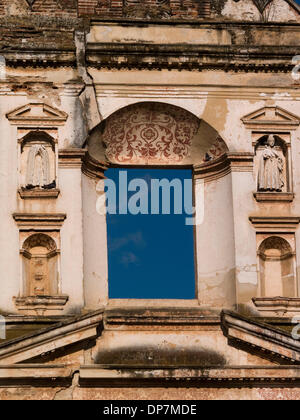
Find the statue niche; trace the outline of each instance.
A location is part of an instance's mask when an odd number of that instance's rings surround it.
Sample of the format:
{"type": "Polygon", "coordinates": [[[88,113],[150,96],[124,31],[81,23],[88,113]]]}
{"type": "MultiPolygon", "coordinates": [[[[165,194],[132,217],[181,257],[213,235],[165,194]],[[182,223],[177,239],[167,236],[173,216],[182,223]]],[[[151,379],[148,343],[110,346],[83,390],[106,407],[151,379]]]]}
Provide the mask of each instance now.
{"type": "Polygon", "coordinates": [[[21,164],[22,190],[42,189],[47,190],[56,188],[55,171],[55,148],[53,140],[50,136],[42,132],[36,132],[28,134],[23,140],[21,151],[21,164]]]}
{"type": "Polygon", "coordinates": [[[286,155],[283,144],[277,136],[273,135],[269,135],[259,139],[257,150],[256,149],[258,171],[257,178],[257,186],[258,192],[280,192],[287,191],[286,160],[286,155]]]}
{"type": "Polygon", "coordinates": [[[291,246],[283,237],[272,236],[265,239],[261,244],[258,251],[261,294],[262,297],[296,297],[295,272],[295,258],[291,246]]]}
{"type": "Polygon", "coordinates": [[[55,241],[52,238],[45,234],[39,233],[31,236],[24,241],[22,252],[23,256],[24,286],[25,296],[45,296],[57,294],[57,279],[58,275],[57,264],[57,249],[55,241]]]}

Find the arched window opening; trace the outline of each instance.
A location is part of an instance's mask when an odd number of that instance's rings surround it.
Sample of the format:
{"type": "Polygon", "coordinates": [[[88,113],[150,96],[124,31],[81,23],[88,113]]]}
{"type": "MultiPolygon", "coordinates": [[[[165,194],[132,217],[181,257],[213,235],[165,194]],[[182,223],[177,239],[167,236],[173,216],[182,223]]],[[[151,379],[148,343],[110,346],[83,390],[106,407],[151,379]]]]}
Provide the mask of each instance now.
{"type": "MultiPolygon", "coordinates": [[[[138,102],[117,110],[111,114],[91,132],[86,143],[89,152],[84,159],[83,172],[87,177],[100,179],[96,189],[98,196],[96,210],[99,215],[103,216],[102,208],[106,181],[113,181],[109,184],[114,195],[118,195],[117,204],[107,203],[107,208],[113,210],[116,206],[118,213],[106,213],[108,240],[108,282],[105,290],[111,299],[194,299],[200,296],[199,281],[200,275],[207,277],[211,271],[210,262],[215,256],[210,243],[206,245],[208,250],[205,259],[201,261],[202,272],[196,269],[201,254],[199,247],[201,232],[210,229],[209,217],[204,218],[204,198],[207,190],[211,207],[215,213],[214,190],[208,186],[229,174],[231,169],[231,159],[227,145],[216,129],[204,120],[187,110],[174,105],[158,102],[138,102]],[[167,215],[151,211],[149,188],[152,182],[160,183],[165,180],[169,183],[169,191],[161,196],[161,202],[171,193],[171,203],[180,195],[178,202],[184,200],[184,191],[189,189],[191,208],[194,203],[196,208],[189,212],[172,212],[167,215]],[[127,182],[120,182],[119,177],[122,172],[126,172],[127,182]],[[133,204],[133,211],[127,212],[129,204],[133,204]],[[186,180],[189,184],[189,188],[182,187],[186,180]],[[181,184],[173,189],[172,182],[181,184]],[[197,219],[192,221],[186,223],[186,219],[197,219]],[[103,171],[107,180],[103,182],[103,171]],[[146,184],[146,190],[141,186],[146,184]]],[[[86,278],[92,278],[99,267],[95,261],[95,270],[86,269],[86,278]]],[[[92,221],[85,221],[96,236],[95,226],[92,221]]],[[[218,261],[219,270],[223,275],[224,261],[218,261]]],[[[220,188],[215,194],[222,195],[224,190],[220,188]]],[[[223,183],[229,186],[229,177],[223,183]]],[[[226,221],[222,219],[220,224],[227,225],[226,221]]],[[[232,265],[230,253],[228,265],[232,265]]],[[[221,301],[225,292],[221,291],[221,301]]]]}
{"type": "Polygon", "coordinates": [[[193,225],[189,224],[190,214],[185,213],[185,209],[192,206],[192,171],[185,169],[120,169],[114,168],[106,171],[106,175],[116,186],[116,206],[108,202],[108,206],[113,212],[107,214],[109,278],[109,298],[156,299],[195,299],[196,294],[194,258],[194,240],[193,225]],[[161,182],[159,197],[152,187],[161,182]],[[184,184],[190,182],[184,197],[184,184]]]}

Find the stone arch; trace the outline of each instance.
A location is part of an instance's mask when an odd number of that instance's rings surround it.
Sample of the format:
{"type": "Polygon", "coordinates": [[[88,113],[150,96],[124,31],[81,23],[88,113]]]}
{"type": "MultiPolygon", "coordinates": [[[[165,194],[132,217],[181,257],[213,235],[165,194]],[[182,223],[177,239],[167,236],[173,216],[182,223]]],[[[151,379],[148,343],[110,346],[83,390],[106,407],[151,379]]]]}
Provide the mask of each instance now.
{"type": "Polygon", "coordinates": [[[216,130],[203,120],[197,117],[189,111],[177,106],[161,102],[139,102],[117,110],[98,125],[92,132],[87,141],[89,154],[93,160],[119,165],[197,165],[217,159],[228,151],[228,147],[216,130]]]}
{"type": "Polygon", "coordinates": [[[259,266],[261,286],[261,293],[263,297],[275,297],[279,296],[288,297],[294,297],[296,296],[294,256],[291,246],[287,240],[278,236],[271,236],[263,240],[259,247],[258,253],[259,259],[259,266]]]}
{"type": "Polygon", "coordinates": [[[50,135],[46,132],[44,131],[34,130],[36,131],[31,131],[27,134],[20,140],[22,148],[22,150],[27,143],[34,142],[41,142],[48,143],[51,145],[53,152],[55,149],[55,139],[50,135]]]}
{"type": "Polygon", "coordinates": [[[32,248],[38,247],[42,247],[46,248],[49,252],[57,251],[57,247],[55,242],[54,239],[47,235],[43,233],[37,233],[30,236],[25,240],[23,245],[23,249],[29,252],[32,248]]]}

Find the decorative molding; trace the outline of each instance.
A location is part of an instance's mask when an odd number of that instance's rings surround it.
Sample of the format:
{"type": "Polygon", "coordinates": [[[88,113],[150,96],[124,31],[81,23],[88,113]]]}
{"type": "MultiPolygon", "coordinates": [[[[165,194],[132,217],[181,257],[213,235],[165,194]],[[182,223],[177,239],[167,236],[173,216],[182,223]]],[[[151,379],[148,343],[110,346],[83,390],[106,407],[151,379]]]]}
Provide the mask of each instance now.
{"type": "Polygon", "coordinates": [[[31,249],[35,247],[44,247],[49,251],[52,253],[57,251],[57,247],[55,241],[49,236],[42,233],[38,233],[30,236],[26,239],[23,245],[23,249],[29,253],[31,249]]]}
{"type": "Polygon", "coordinates": [[[13,68],[17,68],[19,67],[24,68],[28,67],[37,69],[36,68],[63,67],[76,68],[76,58],[75,47],[73,51],[61,51],[63,50],[50,51],[45,49],[43,50],[30,51],[30,54],[26,51],[19,50],[16,55],[16,52],[8,52],[4,54],[6,61],[7,65],[13,68]]]}
{"type": "Polygon", "coordinates": [[[63,86],[64,89],[63,94],[64,96],[73,97],[78,97],[84,88],[85,87],[84,83],[73,83],[66,82],[63,86]]]}
{"type": "Polygon", "coordinates": [[[222,155],[221,157],[199,165],[194,165],[194,173],[195,179],[204,179],[207,181],[212,181],[220,178],[232,172],[252,172],[253,168],[253,154],[246,152],[230,152],[222,155]]]}
{"type": "MultiPolygon", "coordinates": [[[[239,45],[221,46],[210,45],[188,44],[183,49],[182,44],[166,44],[124,43],[120,42],[118,43],[87,43],[87,66],[99,69],[116,69],[161,70],[159,69],[194,71],[215,70],[243,72],[248,72],[252,71],[265,73],[276,72],[291,72],[293,68],[292,59],[297,53],[296,47],[280,46],[264,46],[264,56],[262,57],[260,45],[243,48],[239,45]]],[[[237,27],[242,27],[238,23],[237,27]]]]}
{"type": "Polygon", "coordinates": [[[41,126],[45,127],[54,126],[59,126],[64,125],[68,117],[68,114],[44,103],[30,103],[18,108],[11,112],[6,114],[7,119],[14,125],[23,126],[41,126]]]}
{"type": "Polygon", "coordinates": [[[110,387],[114,386],[119,387],[130,386],[135,387],[140,386],[144,386],[148,387],[152,385],[169,388],[176,387],[181,383],[182,387],[203,386],[213,386],[220,387],[220,382],[225,386],[247,386],[252,387],[255,385],[259,388],[262,384],[266,387],[277,385],[282,386],[292,384],[299,384],[300,367],[295,365],[289,366],[272,365],[258,366],[247,366],[209,367],[177,368],[173,366],[159,368],[155,367],[150,369],[141,367],[114,366],[98,365],[85,365],[80,367],[80,377],[79,382],[81,386],[98,387],[110,387]]]}
{"type": "Polygon", "coordinates": [[[285,239],[279,236],[276,236],[272,235],[263,240],[259,247],[257,254],[265,261],[281,261],[285,260],[289,258],[293,255],[295,255],[295,254],[292,249],[291,244],[285,239]],[[276,249],[280,251],[280,256],[267,256],[265,252],[269,249],[276,249]]]}
{"type": "MultiPolygon", "coordinates": [[[[57,134],[57,129],[56,129],[40,127],[34,129],[28,128],[26,128],[27,134],[25,135],[23,134],[21,138],[18,138],[18,142],[21,146],[22,150],[27,141],[29,143],[35,143],[39,144],[44,143],[50,143],[54,149],[56,147],[54,146],[58,143],[57,134]]],[[[25,130],[19,130],[21,133],[25,130]]]]}
{"type": "Polygon", "coordinates": [[[288,132],[286,131],[296,130],[300,123],[300,118],[297,116],[277,106],[267,106],[247,115],[241,119],[245,126],[249,129],[256,130],[260,130],[266,133],[274,133],[274,131],[281,131],[288,132]]]}
{"type": "Polygon", "coordinates": [[[59,150],[58,154],[59,158],[59,162],[58,163],[60,168],[81,168],[83,159],[86,153],[87,153],[87,149],[68,148],[70,149],[65,149],[59,150]]]}
{"type": "Polygon", "coordinates": [[[73,368],[60,364],[55,365],[45,364],[28,364],[4,365],[0,365],[0,380],[2,385],[6,384],[10,387],[12,383],[18,383],[22,386],[26,385],[31,386],[35,383],[39,386],[43,385],[52,387],[54,381],[57,387],[59,383],[60,385],[67,387],[71,386],[74,373],[73,368]]]}
{"type": "Polygon", "coordinates": [[[257,202],[280,202],[278,203],[285,202],[292,202],[294,198],[294,193],[290,192],[256,192],[253,194],[257,202]]]}
{"type": "MultiPolygon", "coordinates": [[[[139,308],[129,305],[129,307],[124,307],[107,308],[105,311],[105,324],[111,328],[121,327],[125,325],[133,327],[141,326],[148,327],[152,329],[156,326],[166,325],[187,326],[187,325],[200,326],[208,323],[210,325],[219,325],[220,323],[219,311],[198,306],[192,307],[191,306],[184,308],[185,307],[175,308],[171,303],[166,307],[161,306],[157,308],[146,306],[150,304],[146,300],[144,306],[139,308]]],[[[191,301],[185,305],[191,305],[191,301]]]]}
{"type": "Polygon", "coordinates": [[[253,161],[254,155],[253,153],[245,152],[231,152],[227,154],[230,161],[231,167],[232,172],[252,172],[253,168],[253,161]]]}
{"type": "Polygon", "coordinates": [[[70,320],[53,325],[49,327],[34,332],[27,336],[17,338],[0,344],[0,369],[2,364],[11,364],[20,363],[38,357],[57,350],[74,343],[82,342],[94,339],[101,334],[99,326],[102,326],[103,316],[103,310],[99,310],[82,316],[75,317],[70,320]]]}
{"type": "MultiPolygon", "coordinates": [[[[158,103],[138,103],[118,110],[107,119],[102,137],[102,141],[105,146],[105,158],[110,162],[114,164],[125,164],[145,165],[178,164],[182,162],[190,156],[193,140],[199,129],[200,121],[195,115],[184,109],[175,106],[158,103]]],[[[217,140],[214,150],[224,144],[223,139],[216,139],[217,140]]]]}
{"type": "Polygon", "coordinates": [[[32,296],[16,297],[13,298],[15,304],[19,311],[23,311],[34,310],[39,315],[43,315],[45,311],[52,311],[63,310],[69,298],[67,295],[51,296],[41,295],[32,296]]]}
{"type": "Polygon", "coordinates": [[[242,345],[255,348],[262,353],[268,353],[290,362],[300,362],[300,342],[292,337],[290,333],[271,326],[260,321],[249,318],[228,310],[223,310],[221,314],[221,322],[225,336],[228,338],[229,342],[237,346],[242,345]]]}
{"type": "MultiPolygon", "coordinates": [[[[184,85],[172,84],[172,86],[163,83],[155,85],[146,82],[142,84],[135,83],[128,85],[105,83],[100,83],[95,80],[95,87],[97,96],[102,98],[106,97],[129,98],[146,100],[156,100],[159,98],[194,99],[207,99],[208,96],[214,99],[227,99],[250,100],[257,101],[261,100],[261,94],[258,86],[254,85],[244,87],[242,91],[236,86],[224,86],[220,87],[214,86],[206,86],[205,92],[203,91],[199,91],[199,87],[192,85],[184,85]]],[[[281,93],[286,92],[293,95],[294,100],[298,100],[300,96],[300,92],[296,91],[292,88],[286,89],[281,88],[276,92],[281,93]]],[[[274,88],[268,87],[268,94],[273,97],[276,93],[274,88]]],[[[290,96],[282,96],[281,102],[287,102],[289,97],[290,96]]]]}
{"type": "Polygon", "coordinates": [[[35,213],[13,213],[13,217],[17,224],[20,230],[47,230],[60,229],[67,216],[62,213],[39,213],[41,214],[35,213]]]}
{"type": "Polygon", "coordinates": [[[96,160],[89,155],[89,153],[87,153],[83,159],[83,163],[82,170],[85,175],[93,179],[104,179],[105,177],[104,173],[108,168],[108,164],[106,163],[100,162],[96,160]]]}
{"type": "Polygon", "coordinates": [[[251,299],[252,300],[257,309],[261,312],[266,316],[275,314],[278,316],[287,316],[292,317],[296,314],[299,314],[300,310],[300,298],[276,297],[256,297],[251,299]]]}
{"type": "Polygon", "coordinates": [[[194,171],[193,171],[195,179],[203,179],[208,182],[211,181],[216,180],[227,175],[231,172],[230,161],[228,158],[227,154],[223,154],[222,156],[218,158],[202,164],[193,166],[194,171]]]}
{"type": "Polygon", "coordinates": [[[60,193],[60,189],[49,189],[49,190],[38,188],[34,188],[36,189],[29,190],[23,189],[19,189],[18,192],[21,198],[24,199],[53,199],[57,198],[60,193]]]}
{"type": "Polygon", "coordinates": [[[263,233],[263,232],[268,233],[294,233],[297,228],[300,221],[300,217],[294,216],[268,216],[264,217],[260,216],[250,216],[249,219],[252,224],[257,231],[263,233]]]}

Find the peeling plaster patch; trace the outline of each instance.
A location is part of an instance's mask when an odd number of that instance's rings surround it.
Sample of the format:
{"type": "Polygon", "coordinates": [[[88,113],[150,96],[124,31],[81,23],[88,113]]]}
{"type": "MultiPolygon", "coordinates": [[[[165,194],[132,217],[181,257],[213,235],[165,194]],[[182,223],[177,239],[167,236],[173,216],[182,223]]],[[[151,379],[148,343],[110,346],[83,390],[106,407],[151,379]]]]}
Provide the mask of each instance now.
{"type": "Polygon", "coordinates": [[[237,293],[238,299],[238,304],[245,303],[250,304],[253,308],[252,297],[257,296],[258,284],[246,283],[244,283],[238,282],[238,295],[237,293]]]}
{"type": "Polygon", "coordinates": [[[273,0],[271,4],[266,8],[265,12],[267,17],[268,17],[268,21],[294,22],[300,20],[298,13],[284,0],[273,0]]]}
{"type": "Polygon", "coordinates": [[[25,84],[19,83],[21,84],[16,84],[12,85],[11,91],[21,93],[19,92],[24,92],[27,96],[28,101],[32,103],[32,100],[47,101],[50,105],[59,107],[61,105],[61,101],[60,94],[63,90],[63,88],[58,88],[51,83],[23,83],[25,84]]]}
{"type": "Polygon", "coordinates": [[[208,96],[203,113],[201,117],[204,120],[209,124],[217,131],[221,134],[224,130],[226,125],[226,121],[229,113],[228,107],[226,99],[219,99],[211,98],[208,96]]]}
{"type": "Polygon", "coordinates": [[[73,376],[73,378],[72,385],[68,388],[57,391],[54,397],[54,400],[73,400],[73,396],[74,390],[78,387],[79,381],[79,372],[75,372],[73,376]]]}
{"type": "Polygon", "coordinates": [[[260,14],[258,10],[251,0],[245,0],[241,1],[237,4],[234,0],[228,0],[225,5],[222,11],[222,15],[229,18],[233,19],[251,21],[260,21],[260,14]]]}
{"type": "Polygon", "coordinates": [[[208,286],[209,287],[218,287],[224,280],[224,276],[231,271],[235,269],[231,268],[233,269],[224,268],[224,269],[217,270],[216,272],[213,272],[207,273],[204,277],[202,272],[201,274],[201,278],[208,286]]]}
{"type": "Polygon", "coordinates": [[[291,98],[291,94],[289,92],[285,92],[279,93],[281,92],[276,92],[275,94],[261,93],[260,94],[261,97],[265,97],[266,99],[279,100],[283,98],[291,98]]]}
{"type": "Polygon", "coordinates": [[[229,307],[231,302],[232,306],[235,301],[236,288],[235,287],[235,268],[222,271],[219,270],[214,273],[211,273],[210,276],[205,275],[201,274],[198,275],[199,293],[200,304],[211,304],[217,307],[229,307]]]}
{"type": "Polygon", "coordinates": [[[237,271],[237,277],[238,283],[243,284],[249,284],[256,285],[258,284],[257,273],[256,267],[255,266],[255,271],[246,271],[243,269],[238,268],[237,271]]]}
{"type": "Polygon", "coordinates": [[[229,150],[234,151],[247,151],[252,152],[252,144],[249,136],[249,142],[247,145],[245,141],[245,136],[241,119],[243,116],[248,114],[252,110],[254,111],[263,107],[265,103],[262,101],[258,102],[227,100],[226,106],[229,111],[227,117],[225,126],[224,131],[220,133],[228,143],[229,150]]]}
{"type": "Polygon", "coordinates": [[[27,3],[26,4],[24,0],[9,0],[5,6],[6,14],[11,15],[22,15],[29,14],[30,10],[27,3]]]}

